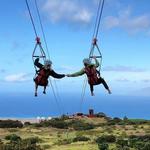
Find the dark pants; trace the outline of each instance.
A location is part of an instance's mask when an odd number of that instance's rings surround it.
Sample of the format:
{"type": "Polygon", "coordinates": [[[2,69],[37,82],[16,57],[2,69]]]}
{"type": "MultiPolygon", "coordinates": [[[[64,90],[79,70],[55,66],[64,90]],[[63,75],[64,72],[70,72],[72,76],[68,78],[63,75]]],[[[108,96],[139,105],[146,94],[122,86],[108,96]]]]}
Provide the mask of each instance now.
{"type": "Polygon", "coordinates": [[[90,84],[90,89],[92,93],[94,90],[94,85],[104,84],[103,85],[107,91],[109,88],[106,82],[103,78],[100,77],[97,82],[96,84],[90,84]]]}

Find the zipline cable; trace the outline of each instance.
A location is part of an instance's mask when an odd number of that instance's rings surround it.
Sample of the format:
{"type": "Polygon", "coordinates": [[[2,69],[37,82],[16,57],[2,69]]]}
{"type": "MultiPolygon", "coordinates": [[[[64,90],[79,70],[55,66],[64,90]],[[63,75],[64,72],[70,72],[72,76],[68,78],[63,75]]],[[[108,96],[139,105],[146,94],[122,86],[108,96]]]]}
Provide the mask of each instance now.
{"type": "Polygon", "coordinates": [[[44,42],[46,47],[47,55],[48,53],[48,57],[50,60],[50,56],[47,42],[46,37],[43,26],[40,14],[37,2],[37,0],[35,0],[35,4],[38,16],[41,28],[41,29],[43,36],[44,42]]]}
{"type": "MultiPolygon", "coordinates": [[[[100,0],[99,3],[97,13],[96,20],[95,22],[93,35],[92,40],[94,40],[94,39],[97,40],[97,38],[99,31],[101,21],[104,5],[104,1],[106,0],[100,0]]],[[[92,58],[94,53],[94,49],[95,47],[96,46],[100,55],[101,60],[100,64],[102,61],[102,55],[98,46],[97,43],[93,43],[93,41],[92,42],[90,50],[89,57],[91,60],[92,58]]],[[[83,85],[81,97],[81,104],[80,109],[82,112],[82,105],[84,100],[86,87],[87,83],[87,81],[86,76],[83,84],[83,85]]],[[[99,68],[99,72],[101,69],[101,65],[99,68]]]]}
{"type": "MultiPolygon", "coordinates": [[[[92,40],[95,36],[96,32],[97,28],[96,30],[98,22],[99,18],[98,20],[99,17],[101,6],[102,1],[100,0],[98,5],[97,14],[94,27],[94,32],[93,33],[92,40]]],[[[92,43],[92,45],[93,45],[93,44],[92,43]]]]}
{"type": "MultiPolygon", "coordinates": [[[[39,9],[37,2],[37,0],[35,0],[36,11],[37,11],[38,16],[40,24],[43,37],[46,48],[46,49],[48,56],[49,60],[50,58],[49,50],[46,38],[46,35],[44,31],[44,27],[43,26],[41,17],[39,9]]],[[[50,84],[52,89],[55,94],[54,93],[55,97],[54,95],[55,99],[57,96],[57,100],[58,102],[58,98],[60,102],[61,100],[59,94],[58,89],[55,78],[54,81],[55,89],[54,87],[51,80],[51,79],[48,80],[52,83],[51,84],[50,84]]],[[[64,113],[64,108],[62,108],[62,112],[64,113]]]]}
{"type": "Polygon", "coordinates": [[[30,9],[29,5],[28,0],[25,0],[26,4],[29,14],[33,28],[36,36],[37,38],[38,36],[34,22],[30,9]]]}
{"type": "MultiPolygon", "coordinates": [[[[48,56],[49,60],[50,58],[49,51],[47,42],[46,37],[44,30],[44,29],[41,18],[38,6],[37,1],[38,0],[35,0],[35,4],[38,16],[41,28],[41,29],[43,36],[44,41],[46,48],[48,56]]],[[[52,83],[52,81],[53,80],[49,79],[51,87],[53,91],[55,99],[57,99],[57,106],[58,104],[58,98],[60,102],[60,98],[58,94],[58,87],[57,87],[55,79],[54,80],[55,89],[52,83]]],[[[64,114],[64,109],[62,111],[64,114]]],[[[60,110],[60,105],[59,108],[60,110]]]]}
{"type": "Polygon", "coordinates": [[[101,21],[103,10],[104,6],[104,2],[106,1],[102,0],[102,6],[101,4],[100,14],[97,27],[95,38],[97,38],[99,31],[99,29],[101,21]]]}
{"type": "MultiPolygon", "coordinates": [[[[44,31],[44,30],[41,19],[37,3],[37,1],[35,0],[35,4],[37,12],[39,19],[42,32],[44,41],[45,43],[46,48],[49,59],[50,58],[49,51],[48,52],[48,47],[45,34],[44,31]]],[[[38,36],[37,31],[35,25],[31,11],[29,5],[28,0],[25,0],[26,4],[30,17],[31,21],[34,31],[36,38],[37,40],[38,36]]],[[[51,80],[50,81],[49,79],[52,90],[56,103],[59,110],[60,115],[61,114],[61,110],[59,105],[57,97],[53,86],[51,80]]],[[[38,43],[41,49],[42,47],[41,48],[41,43],[39,42],[40,43],[37,42],[35,47],[36,49],[38,43]]],[[[44,61],[46,59],[47,58],[43,57],[43,53],[41,53],[44,61]]],[[[36,68],[34,65],[35,69],[36,71],[36,68]]],[[[44,53],[44,51],[42,48],[43,51],[44,53]]],[[[34,50],[35,52],[35,49],[34,50]]]]}

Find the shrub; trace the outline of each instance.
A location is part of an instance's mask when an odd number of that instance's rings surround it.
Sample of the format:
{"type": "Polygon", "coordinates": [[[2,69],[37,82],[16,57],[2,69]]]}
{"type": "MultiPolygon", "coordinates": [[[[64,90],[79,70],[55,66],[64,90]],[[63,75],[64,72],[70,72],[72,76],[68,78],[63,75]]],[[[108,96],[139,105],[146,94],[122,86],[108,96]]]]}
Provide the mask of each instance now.
{"type": "MultiPolygon", "coordinates": [[[[20,137],[15,135],[11,135],[6,138],[6,139],[8,138],[9,140],[13,140],[5,144],[4,143],[0,144],[0,150],[42,150],[40,146],[36,144],[37,142],[37,138],[35,137],[30,138],[22,140],[23,139],[19,138],[20,137]]],[[[39,142],[39,139],[38,140],[39,142]]]]}
{"type": "Polygon", "coordinates": [[[116,143],[117,144],[121,146],[123,148],[126,146],[128,146],[128,140],[126,139],[118,139],[116,143]]]}
{"type": "Polygon", "coordinates": [[[62,129],[67,129],[68,128],[68,124],[69,123],[65,122],[65,120],[57,118],[50,120],[46,121],[48,120],[42,121],[38,124],[35,124],[36,127],[52,127],[62,129]]]}
{"type": "Polygon", "coordinates": [[[73,141],[73,142],[84,141],[89,141],[90,139],[90,138],[83,136],[78,136],[74,138],[73,141]]]}
{"type": "Polygon", "coordinates": [[[20,121],[16,120],[17,121],[11,120],[0,120],[0,128],[22,128],[23,126],[23,125],[20,121]]]}
{"type": "Polygon", "coordinates": [[[94,115],[97,117],[103,117],[104,118],[108,116],[104,113],[102,112],[101,112],[98,113],[94,115]]]}
{"type": "Polygon", "coordinates": [[[33,125],[29,122],[25,122],[24,125],[27,126],[33,125]]]}
{"type": "Polygon", "coordinates": [[[113,135],[104,135],[102,136],[97,138],[96,141],[98,143],[108,143],[106,142],[111,143],[117,142],[116,141],[116,137],[113,135]]]}
{"type": "Polygon", "coordinates": [[[92,124],[87,123],[80,121],[73,121],[69,124],[76,130],[89,130],[94,128],[94,125],[92,124]]]}
{"type": "Polygon", "coordinates": [[[145,143],[145,144],[142,150],[150,150],[150,143],[145,143]]]}
{"type": "Polygon", "coordinates": [[[70,139],[59,139],[56,144],[61,145],[65,145],[73,143],[72,142],[72,140],[70,139]]]}
{"type": "Polygon", "coordinates": [[[41,141],[40,140],[38,137],[31,137],[29,138],[28,138],[24,140],[26,143],[35,144],[41,141]]]}
{"type": "Polygon", "coordinates": [[[102,143],[100,144],[99,142],[98,146],[99,150],[108,150],[109,149],[109,145],[106,143],[102,143]]]}
{"type": "Polygon", "coordinates": [[[56,121],[51,121],[50,124],[51,127],[62,129],[67,129],[68,127],[68,123],[67,123],[63,121],[60,120],[56,121]]]}
{"type": "Polygon", "coordinates": [[[8,135],[4,138],[7,140],[14,141],[16,142],[21,140],[21,137],[15,134],[10,134],[12,135],[8,135]]]}

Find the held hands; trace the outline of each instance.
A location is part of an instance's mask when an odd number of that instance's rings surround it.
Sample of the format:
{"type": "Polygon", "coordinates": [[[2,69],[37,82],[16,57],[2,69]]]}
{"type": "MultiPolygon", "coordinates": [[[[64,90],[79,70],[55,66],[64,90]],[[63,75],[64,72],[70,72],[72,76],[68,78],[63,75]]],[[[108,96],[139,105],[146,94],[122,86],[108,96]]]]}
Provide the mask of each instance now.
{"type": "Polygon", "coordinates": [[[67,74],[64,76],[71,77],[70,74],[67,74]]]}

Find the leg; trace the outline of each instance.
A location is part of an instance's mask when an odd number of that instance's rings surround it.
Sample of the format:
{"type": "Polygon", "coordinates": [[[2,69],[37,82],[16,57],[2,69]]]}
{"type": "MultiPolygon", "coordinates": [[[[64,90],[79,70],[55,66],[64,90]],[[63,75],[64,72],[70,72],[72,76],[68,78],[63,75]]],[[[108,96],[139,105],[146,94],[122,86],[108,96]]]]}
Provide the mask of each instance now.
{"type": "Polygon", "coordinates": [[[35,82],[35,98],[37,96],[37,92],[38,86],[35,82]]]}
{"type": "Polygon", "coordinates": [[[46,94],[46,86],[44,86],[44,89],[43,94],[46,94]]]}
{"type": "Polygon", "coordinates": [[[92,84],[90,84],[90,86],[91,96],[94,96],[94,91],[93,93],[94,89],[94,88],[92,84]]]}
{"type": "Polygon", "coordinates": [[[46,94],[46,88],[48,84],[48,80],[47,79],[45,84],[43,84],[44,86],[43,94],[46,94]]]}
{"type": "Polygon", "coordinates": [[[99,85],[100,84],[102,83],[105,88],[108,92],[110,95],[111,93],[111,92],[105,80],[104,79],[100,77],[98,81],[99,85]]]}

